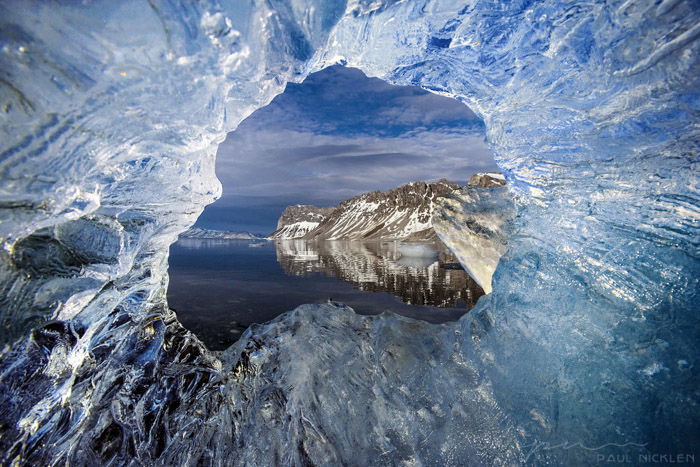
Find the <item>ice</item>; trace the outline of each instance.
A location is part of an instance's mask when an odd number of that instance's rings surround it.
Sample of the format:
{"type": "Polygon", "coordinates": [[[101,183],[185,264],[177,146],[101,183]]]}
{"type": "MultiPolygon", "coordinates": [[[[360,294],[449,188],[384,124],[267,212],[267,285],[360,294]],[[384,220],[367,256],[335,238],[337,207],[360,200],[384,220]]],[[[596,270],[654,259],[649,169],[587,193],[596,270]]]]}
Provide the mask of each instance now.
{"type": "Polygon", "coordinates": [[[433,265],[437,266],[437,257],[423,256],[402,256],[397,260],[397,264],[410,268],[420,269],[429,267],[433,265]]]}
{"type": "Polygon", "coordinates": [[[492,289],[492,277],[501,257],[506,250],[508,239],[513,229],[513,222],[515,215],[515,208],[507,188],[484,188],[466,186],[436,200],[436,209],[432,219],[433,228],[443,242],[449,247],[472,278],[481,286],[485,293],[490,293],[492,289]]]}
{"type": "Polygon", "coordinates": [[[429,245],[420,243],[402,243],[397,246],[397,251],[403,256],[412,257],[416,257],[437,258],[438,252],[434,248],[429,245]]]}
{"type": "Polygon", "coordinates": [[[428,267],[436,262],[438,258],[438,251],[430,245],[419,243],[401,243],[396,246],[396,250],[399,254],[398,264],[411,268],[424,268],[428,267]]]}
{"type": "Polygon", "coordinates": [[[698,437],[699,246],[698,169],[700,90],[700,11],[693,1],[582,2],[388,1],[317,2],[44,2],[27,0],[0,5],[0,120],[1,296],[0,421],[3,464],[332,464],[417,465],[510,464],[590,465],[602,454],[695,453],[698,437]],[[217,144],[248,115],[310,72],[338,62],[393,83],[418,85],[466,103],[485,120],[488,142],[507,180],[517,213],[507,247],[492,277],[493,291],[457,324],[429,325],[390,315],[363,318],[340,306],[306,307],[251,330],[226,354],[213,354],[181,327],[165,302],[168,247],[221,192],[213,170],[217,144]]]}

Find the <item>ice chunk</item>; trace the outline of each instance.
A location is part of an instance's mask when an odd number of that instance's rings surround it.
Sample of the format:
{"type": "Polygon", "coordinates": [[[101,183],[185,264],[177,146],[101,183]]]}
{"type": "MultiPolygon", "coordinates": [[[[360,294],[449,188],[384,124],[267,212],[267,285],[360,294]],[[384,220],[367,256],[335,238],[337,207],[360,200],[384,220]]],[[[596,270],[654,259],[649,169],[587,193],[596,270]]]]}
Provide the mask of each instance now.
{"type": "Polygon", "coordinates": [[[454,191],[452,194],[436,199],[436,210],[432,219],[433,227],[440,238],[452,251],[465,269],[483,289],[486,294],[492,291],[492,277],[501,257],[506,250],[507,241],[513,229],[513,220],[515,216],[515,208],[507,188],[483,188],[467,186],[454,191]]]}
{"type": "Polygon", "coordinates": [[[438,257],[424,256],[402,256],[397,260],[397,264],[411,268],[418,268],[416,269],[426,268],[436,263],[438,257]]]}
{"type": "Polygon", "coordinates": [[[400,243],[397,247],[397,251],[403,256],[414,257],[437,258],[438,254],[438,251],[430,245],[422,243],[400,243]]]}
{"type": "Polygon", "coordinates": [[[427,325],[390,313],[364,318],[341,304],[305,305],[265,325],[251,327],[236,345],[227,351],[226,359],[234,362],[231,373],[237,375],[227,389],[230,400],[238,401],[232,412],[235,425],[242,423],[244,428],[238,434],[241,459],[255,459],[258,465],[274,464],[276,459],[283,459],[285,465],[301,465],[309,458],[317,465],[374,465],[380,458],[383,465],[409,465],[419,459],[459,458],[459,464],[511,464],[517,462],[519,453],[515,426],[506,417],[494,416],[491,390],[479,371],[459,349],[460,336],[452,326],[427,325]],[[484,435],[465,443],[464,431],[475,424],[484,435]],[[261,435],[271,441],[263,451],[259,447],[261,435]],[[354,442],[336,442],[348,438],[354,442]],[[495,444],[499,450],[488,449],[495,444]]]}
{"type": "Polygon", "coordinates": [[[592,448],[605,446],[603,454],[696,453],[700,412],[697,391],[700,330],[700,184],[698,180],[700,11],[693,1],[525,2],[401,1],[140,2],[43,2],[31,0],[0,5],[0,215],[0,302],[3,349],[0,361],[0,462],[36,464],[436,464],[511,464],[588,465],[597,462],[592,448]],[[458,323],[433,326],[387,315],[372,319],[322,308],[289,314],[252,330],[227,355],[212,354],[180,327],[165,301],[168,247],[221,192],[213,169],[217,144],[247,116],[309,72],[337,63],[350,65],[395,84],[417,85],[462,101],[484,118],[488,142],[517,202],[514,231],[492,279],[493,291],[458,323]]]}

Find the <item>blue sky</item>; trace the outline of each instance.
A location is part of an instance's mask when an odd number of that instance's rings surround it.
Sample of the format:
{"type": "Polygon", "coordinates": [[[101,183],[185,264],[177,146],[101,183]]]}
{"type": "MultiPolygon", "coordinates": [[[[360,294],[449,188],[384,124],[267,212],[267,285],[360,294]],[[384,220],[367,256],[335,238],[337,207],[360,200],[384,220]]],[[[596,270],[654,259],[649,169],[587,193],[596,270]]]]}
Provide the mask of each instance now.
{"type": "Polygon", "coordinates": [[[217,157],[217,174],[223,185],[223,197],[207,208],[196,224],[202,227],[229,230],[245,230],[262,233],[271,233],[281,212],[289,204],[334,205],[347,198],[372,190],[386,190],[413,181],[428,181],[446,178],[463,184],[473,172],[497,170],[492,156],[484,141],[484,123],[463,104],[413,87],[392,86],[378,79],[368,78],[359,70],[334,66],[309,76],[302,84],[289,84],[284,93],[246,119],[220,146],[217,157]]]}

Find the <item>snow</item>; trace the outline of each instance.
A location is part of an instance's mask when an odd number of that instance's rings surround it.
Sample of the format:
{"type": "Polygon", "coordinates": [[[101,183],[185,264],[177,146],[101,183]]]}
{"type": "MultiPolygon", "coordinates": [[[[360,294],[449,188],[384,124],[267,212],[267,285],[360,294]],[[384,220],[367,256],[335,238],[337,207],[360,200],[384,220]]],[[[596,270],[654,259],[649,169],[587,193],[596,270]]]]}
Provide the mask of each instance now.
{"type": "Polygon", "coordinates": [[[432,205],[427,209],[415,210],[393,206],[387,207],[386,201],[378,202],[368,202],[362,199],[353,203],[344,210],[329,232],[329,239],[360,238],[366,233],[371,231],[381,224],[384,230],[389,232],[388,238],[400,239],[431,228],[430,217],[432,205]],[[422,216],[427,221],[419,221],[422,216]]]}
{"type": "Polygon", "coordinates": [[[285,225],[270,236],[273,239],[290,239],[301,238],[316,228],[321,222],[302,221],[301,221],[285,225]]]}
{"type": "Polygon", "coordinates": [[[0,462],[33,464],[374,465],[587,465],[596,462],[587,448],[606,445],[613,454],[688,452],[696,447],[700,406],[697,401],[700,283],[699,225],[691,215],[700,203],[698,172],[699,8],[691,1],[519,2],[410,1],[168,2],[5,2],[0,16],[1,66],[0,189],[0,278],[2,290],[0,400],[3,412],[0,462]],[[250,329],[226,354],[212,353],[180,326],[166,302],[168,248],[222,192],[214,171],[217,145],[247,116],[312,71],[334,64],[339,59],[394,84],[420,86],[464,102],[485,120],[488,142],[514,201],[513,232],[491,278],[492,290],[460,322],[435,326],[391,315],[360,317],[345,307],[307,306],[250,329]]]}

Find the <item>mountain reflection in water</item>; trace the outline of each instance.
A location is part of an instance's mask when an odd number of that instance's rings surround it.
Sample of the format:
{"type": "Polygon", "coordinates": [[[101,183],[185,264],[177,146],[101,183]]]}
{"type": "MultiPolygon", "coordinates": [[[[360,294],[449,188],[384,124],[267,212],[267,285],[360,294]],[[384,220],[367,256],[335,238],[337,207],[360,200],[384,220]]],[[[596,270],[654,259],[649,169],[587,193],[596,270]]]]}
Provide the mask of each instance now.
{"type": "MultiPolygon", "coordinates": [[[[416,305],[428,305],[438,307],[461,307],[472,308],[484,291],[462,269],[444,268],[456,264],[456,259],[445,249],[436,253],[436,258],[421,256],[405,256],[397,251],[398,242],[319,241],[287,240],[276,241],[277,260],[285,272],[291,275],[304,276],[319,272],[352,283],[360,290],[371,292],[388,292],[402,299],[404,303],[416,305]]],[[[429,245],[435,248],[441,248],[437,245],[429,245]]]]}
{"type": "Polygon", "coordinates": [[[444,251],[434,256],[400,257],[394,242],[318,241],[298,241],[256,242],[229,240],[181,239],[170,249],[168,301],[183,325],[193,332],[212,350],[222,350],[233,344],[247,327],[254,323],[264,323],[304,303],[322,303],[330,299],[347,304],[360,314],[372,315],[387,311],[433,323],[439,323],[456,320],[472,307],[483,291],[462,269],[448,269],[457,261],[444,251]]]}

